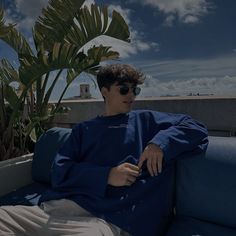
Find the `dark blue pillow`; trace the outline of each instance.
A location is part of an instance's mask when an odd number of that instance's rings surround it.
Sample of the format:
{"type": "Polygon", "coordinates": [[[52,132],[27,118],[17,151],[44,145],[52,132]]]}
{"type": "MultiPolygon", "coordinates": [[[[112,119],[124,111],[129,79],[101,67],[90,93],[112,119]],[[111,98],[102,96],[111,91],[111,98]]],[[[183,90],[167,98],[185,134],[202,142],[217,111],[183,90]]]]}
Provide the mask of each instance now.
{"type": "Polygon", "coordinates": [[[50,174],[51,166],[57,152],[60,148],[65,142],[68,138],[71,133],[71,129],[67,128],[63,128],[55,127],[48,130],[43,134],[41,136],[37,142],[35,146],[34,155],[32,165],[32,177],[34,181],[44,183],[50,184],[50,174]]]}

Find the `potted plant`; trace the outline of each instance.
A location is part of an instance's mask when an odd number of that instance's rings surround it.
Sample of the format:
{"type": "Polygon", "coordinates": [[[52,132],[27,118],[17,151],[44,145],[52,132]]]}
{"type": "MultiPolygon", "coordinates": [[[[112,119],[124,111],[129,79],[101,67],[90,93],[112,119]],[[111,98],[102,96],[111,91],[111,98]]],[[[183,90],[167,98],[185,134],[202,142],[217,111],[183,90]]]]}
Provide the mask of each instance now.
{"type": "Polygon", "coordinates": [[[93,4],[89,7],[84,4],[86,0],[51,0],[36,21],[32,31],[34,47],[32,48],[26,39],[16,28],[14,24],[6,24],[4,21],[4,11],[0,8],[0,39],[12,47],[16,52],[18,57],[19,67],[16,68],[6,59],[1,60],[0,65],[0,156],[0,160],[4,160],[24,154],[31,151],[30,148],[31,139],[35,142],[45,129],[45,124],[59,112],[65,112],[65,108],[60,106],[61,101],[70,84],[83,72],[95,74],[99,66],[102,61],[118,59],[119,55],[118,51],[112,51],[110,45],[94,45],[86,50],[86,45],[96,38],[103,35],[128,42],[130,34],[128,27],[124,19],[117,11],[113,11],[111,16],[109,16],[108,7],[101,7],[93,4]],[[66,73],[66,85],[58,100],[53,106],[49,106],[49,101],[51,94],[54,89],[56,84],[62,73],[66,73]]]}

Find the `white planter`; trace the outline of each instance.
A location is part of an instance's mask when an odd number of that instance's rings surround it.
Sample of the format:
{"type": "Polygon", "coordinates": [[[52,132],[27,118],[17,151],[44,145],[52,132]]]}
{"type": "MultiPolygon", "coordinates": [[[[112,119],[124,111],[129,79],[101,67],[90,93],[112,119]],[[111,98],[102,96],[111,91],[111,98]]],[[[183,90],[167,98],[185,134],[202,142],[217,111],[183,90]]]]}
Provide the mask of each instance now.
{"type": "Polygon", "coordinates": [[[0,162],[0,196],[1,196],[17,189],[28,184],[32,183],[31,171],[31,167],[33,155],[33,153],[29,154],[18,157],[3,161],[0,162]]]}

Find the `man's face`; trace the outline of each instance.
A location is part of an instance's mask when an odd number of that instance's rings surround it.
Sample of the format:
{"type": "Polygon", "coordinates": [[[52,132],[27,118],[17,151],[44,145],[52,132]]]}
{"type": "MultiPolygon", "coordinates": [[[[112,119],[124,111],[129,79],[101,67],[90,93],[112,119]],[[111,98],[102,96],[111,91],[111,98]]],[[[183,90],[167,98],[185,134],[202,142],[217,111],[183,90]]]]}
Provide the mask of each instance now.
{"type": "Polygon", "coordinates": [[[125,83],[119,86],[117,82],[116,82],[108,89],[103,87],[102,90],[102,94],[105,98],[106,110],[106,115],[116,115],[122,113],[126,113],[130,111],[131,111],[133,103],[135,99],[135,87],[137,91],[138,90],[134,84],[130,83],[125,83]]]}

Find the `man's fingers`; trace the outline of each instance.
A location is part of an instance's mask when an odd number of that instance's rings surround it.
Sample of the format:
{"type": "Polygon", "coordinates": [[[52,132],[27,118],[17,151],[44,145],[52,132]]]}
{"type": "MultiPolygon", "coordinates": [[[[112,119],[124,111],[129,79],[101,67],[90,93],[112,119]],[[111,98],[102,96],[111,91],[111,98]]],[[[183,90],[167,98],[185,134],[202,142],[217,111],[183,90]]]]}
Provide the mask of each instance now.
{"type": "Polygon", "coordinates": [[[125,162],[126,166],[127,167],[134,171],[138,171],[138,173],[140,169],[139,168],[137,165],[133,165],[133,164],[127,162],[126,164],[125,162]]]}
{"type": "Polygon", "coordinates": [[[154,175],[157,176],[158,172],[158,166],[157,168],[158,162],[157,161],[157,157],[153,157],[152,159],[151,157],[151,164],[154,175]]]}
{"type": "Polygon", "coordinates": [[[154,173],[152,167],[152,163],[151,158],[148,158],[147,163],[147,167],[149,172],[151,176],[154,176],[154,173]]]}
{"type": "Polygon", "coordinates": [[[148,158],[144,155],[141,155],[138,165],[139,169],[140,167],[140,170],[143,164],[143,162],[148,158]]]}
{"type": "Polygon", "coordinates": [[[128,181],[134,183],[136,181],[136,177],[130,176],[127,178],[128,181]]]}
{"type": "Polygon", "coordinates": [[[138,177],[140,173],[139,171],[129,170],[128,173],[130,176],[138,177]]]}
{"type": "Polygon", "coordinates": [[[161,173],[162,171],[163,158],[159,158],[161,157],[157,158],[158,169],[158,173],[161,173]]]}

